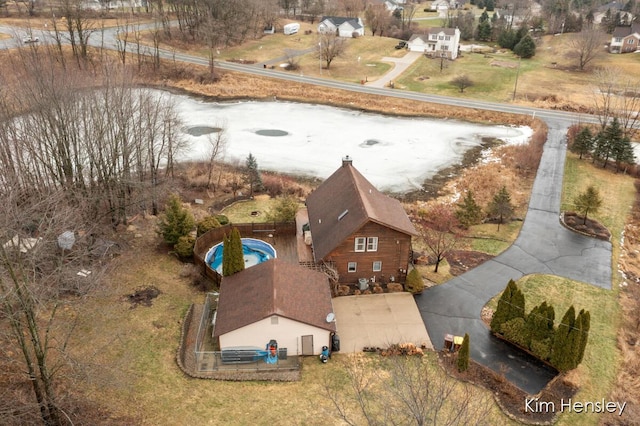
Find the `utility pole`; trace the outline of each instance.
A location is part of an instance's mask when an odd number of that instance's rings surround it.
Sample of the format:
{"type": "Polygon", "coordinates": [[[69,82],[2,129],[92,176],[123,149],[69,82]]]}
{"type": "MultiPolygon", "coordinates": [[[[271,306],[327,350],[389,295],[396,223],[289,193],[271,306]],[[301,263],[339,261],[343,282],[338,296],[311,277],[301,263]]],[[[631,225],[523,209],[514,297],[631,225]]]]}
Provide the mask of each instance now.
{"type": "Polygon", "coordinates": [[[518,64],[515,81],[514,87],[512,100],[515,101],[516,95],[517,86],[519,74],[520,67],[521,61],[521,57],[519,56],[518,64]]]}

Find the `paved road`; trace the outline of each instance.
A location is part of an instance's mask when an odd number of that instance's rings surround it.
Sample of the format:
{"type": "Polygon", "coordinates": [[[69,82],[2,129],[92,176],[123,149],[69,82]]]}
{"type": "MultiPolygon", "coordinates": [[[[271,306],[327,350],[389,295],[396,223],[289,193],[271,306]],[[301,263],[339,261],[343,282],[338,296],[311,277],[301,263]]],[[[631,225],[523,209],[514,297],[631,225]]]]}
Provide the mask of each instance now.
{"type": "MultiPolygon", "coordinates": [[[[554,374],[526,356],[492,337],[480,319],[480,311],[487,301],[503,289],[509,279],[517,279],[526,274],[539,273],[558,275],[605,288],[611,287],[611,243],[587,238],[571,232],[560,226],[558,221],[563,172],[566,149],[564,136],[569,125],[580,122],[598,123],[592,116],[505,104],[393,90],[304,76],[239,64],[221,62],[216,64],[217,68],[296,82],[312,84],[355,92],[463,107],[536,116],[544,120],[549,125],[549,135],[535,181],[527,214],[520,234],[514,245],[502,254],[478,267],[440,286],[433,287],[415,298],[435,349],[442,348],[444,333],[462,334],[469,333],[471,338],[471,355],[474,360],[506,375],[509,380],[531,394],[537,393],[554,374]]],[[[161,49],[161,57],[195,64],[208,65],[207,59],[161,49]]],[[[107,30],[102,37],[94,37],[90,40],[93,45],[116,48],[115,30],[107,30]]],[[[18,44],[14,41],[0,43],[0,47],[12,47],[18,44]]],[[[52,42],[43,31],[41,38],[42,43],[52,42]]],[[[131,43],[127,46],[133,53],[134,47],[131,43]]]]}

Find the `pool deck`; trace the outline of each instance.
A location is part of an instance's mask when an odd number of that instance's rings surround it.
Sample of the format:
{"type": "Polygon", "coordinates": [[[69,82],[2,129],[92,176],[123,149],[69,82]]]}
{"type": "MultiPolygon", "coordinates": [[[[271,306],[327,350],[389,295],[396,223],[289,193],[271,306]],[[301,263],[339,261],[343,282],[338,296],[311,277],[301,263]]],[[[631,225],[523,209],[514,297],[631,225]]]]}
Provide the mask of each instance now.
{"type": "Polygon", "coordinates": [[[304,244],[304,238],[302,229],[303,225],[309,223],[308,212],[306,208],[305,208],[299,210],[296,214],[296,236],[297,254],[298,262],[314,262],[313,252],[311,246],[304,244]]]}

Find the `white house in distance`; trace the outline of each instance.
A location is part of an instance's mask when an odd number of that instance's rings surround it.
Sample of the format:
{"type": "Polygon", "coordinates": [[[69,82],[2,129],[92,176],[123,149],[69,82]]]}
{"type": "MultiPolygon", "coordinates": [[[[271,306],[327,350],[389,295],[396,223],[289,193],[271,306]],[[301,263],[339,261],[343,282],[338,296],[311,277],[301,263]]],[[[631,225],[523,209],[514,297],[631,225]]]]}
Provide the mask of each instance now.
{"type": "Polygon", "coordinates": [[[615,28],[611,40],[609,48],[609,53],[626,53],[640,51],[640,23],[635,23],[630,26],[620,26],[615,28]]]}
{"type": "Polygon", "coordinates": [[[433,57],[439,57],[444,54],[444,57],[453,60],[457,58],[459,49],[460,35],[460,30],[457,28],[443,28],[436,27],[428,29],[428,33],[424,34],[416,34],[412,35],[408,42],[408,50],[422,52],[426,55],[433,57]]]}
{"type": "Polygon", "coordinates": [[[221,286],[213,334],[222,351],[240,348],[264,348],[272,340],[277,341],[278,348],[286,351],[287,355],[319,355],[323,346],[331,347],[331,335],[335,333],[336,327],[332,319],[333,311],[330,288],[327,276],[319,272],[275,258],[223,278],[221,286]]]}
{"type": "Polygon", "coordinates": [[[354,33],[357,36],[364,36],[364,25],[361,18],[335,17],[327,16],[323,16],[318,26],[318,33],[335,33],[341,37],[354,37],[354,33]]]}

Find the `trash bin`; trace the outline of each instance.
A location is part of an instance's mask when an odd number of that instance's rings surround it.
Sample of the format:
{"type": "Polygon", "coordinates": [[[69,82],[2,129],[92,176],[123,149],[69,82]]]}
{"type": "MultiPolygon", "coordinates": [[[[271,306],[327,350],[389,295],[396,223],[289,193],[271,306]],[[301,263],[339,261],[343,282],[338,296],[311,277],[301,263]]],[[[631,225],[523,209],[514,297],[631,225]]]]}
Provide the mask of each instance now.
{"type": "Polygon", "coordinates": [[[331,339],[331,348],[332,352],[336,352],[340,351],[340,340],[338,335],[336,334],[332,334],[331,339]]]}
{"type": "Polygon", "coordinates": [[[444,349],[448,351],[452,351],[453,347],[453,343],[454,337],[452,334],[445,334],[444,341],[444,349]]]}

